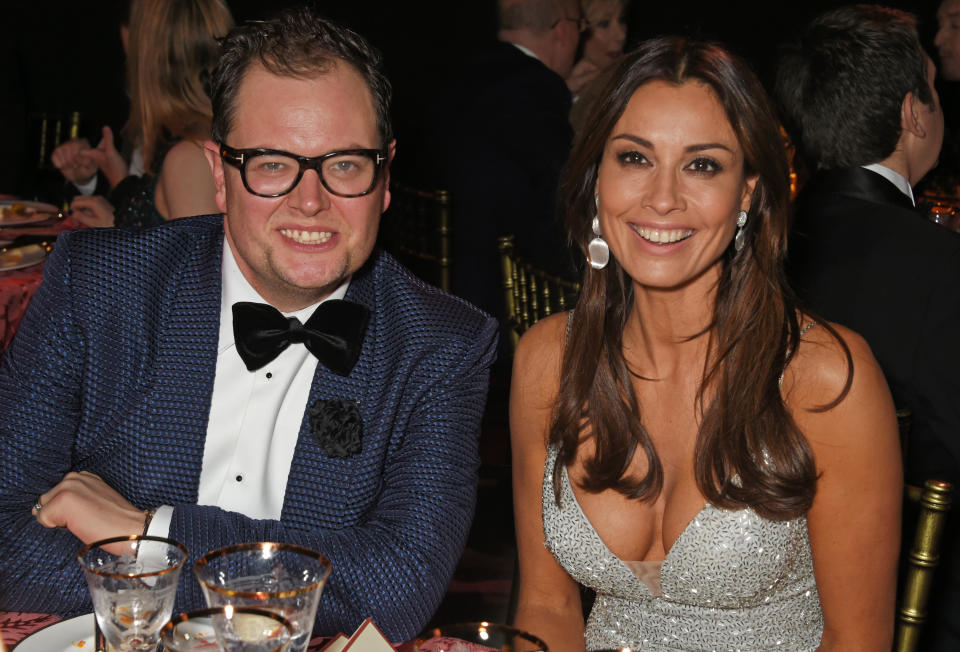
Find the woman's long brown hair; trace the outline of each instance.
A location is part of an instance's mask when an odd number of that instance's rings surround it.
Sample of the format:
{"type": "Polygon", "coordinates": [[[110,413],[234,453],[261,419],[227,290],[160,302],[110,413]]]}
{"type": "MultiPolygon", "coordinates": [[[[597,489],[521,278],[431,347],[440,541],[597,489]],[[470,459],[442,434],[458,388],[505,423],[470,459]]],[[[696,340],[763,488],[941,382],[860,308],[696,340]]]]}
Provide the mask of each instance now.
{"type": "MultiPolygon", "coordinates": [[[[697,398],[701,419],[695,450],[695,476],[699,489],[712,504],[724,508],[750,507],[764,517],[784,520],[804,514],[812,503],[816,486],[816,470],[811,449],[786,408],[780,392],[780,376],[800,343],[799,307],[783,273],[788,227],[789,169],[779,123],[763,88],[747,65],[718,46],[675,37],[664,37],[644,42],[605,77],[605,87],[591,106],[589,126],[578,134],[560,186],[561,202],[571,239],[586,251],[594,209],[594,191],[605,142],[636,89],[654,79],[679,85],[692,80],[711,89],[721,103],[744,151],[745,175],[758,177],[749,208],[743,249],[737,253],[731,243],[723,256],[712,321],[705,334],[709,339],[706,367],[697,398]]],[[[585,462],[584,489],[594,493],[611,487],[630,497],[653,501],[662,489],[664,472],[651,438],[644,428],[641,411],[633,386],[634,377],[624,357],[622,335],[634,300],[632,280],[613,258],[604,270],[587,269],[566,340],[557,404],[549,438],[559,451],[553,473],[559,502],[559,473],[573,462],[585,432],[591,433],[596,453],[585,462]],[[632,480],[626,474],[639,446],[649,462],[644,477],[632,480]]],[[[824,324],[846,351],[849,372],[845,389],[828,408],[841,401],[851,384],[853,369],[849,350],[829,325],[824,324]]]]}
{"type": "Polygon", "coordinates": [[[204,140],[210,137],[212,114],[210,99],[205,88],[211,71],[216,62],[219,49],[216,39],[225,36],[234,23],[224,0],[134,0],[131,9],[127,65],[127,82],[131,100],[131,113],[124,132],[142,147],[145,170],[151,171],[154,158],[158,151],[181,139],[204,140]]]}

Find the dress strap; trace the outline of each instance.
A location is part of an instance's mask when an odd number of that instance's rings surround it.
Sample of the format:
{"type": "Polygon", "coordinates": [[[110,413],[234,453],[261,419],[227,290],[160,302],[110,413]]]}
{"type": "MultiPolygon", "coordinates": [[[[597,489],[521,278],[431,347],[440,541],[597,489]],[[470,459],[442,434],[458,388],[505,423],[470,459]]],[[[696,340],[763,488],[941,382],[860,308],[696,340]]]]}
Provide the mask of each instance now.
{"type": "MultiPolygon", "coordinates": [[[[801,338],[813,327],[818,323],[814,320],[810,320],[801,330],[799,336],[801,338]]],[[[786,365],[786,360],[785,365],[781,372],[778,382],[778,386],[782,386],[786,365]]],[[[786,356],[788,360],[793,351],[788,349],[786,356]]]]}

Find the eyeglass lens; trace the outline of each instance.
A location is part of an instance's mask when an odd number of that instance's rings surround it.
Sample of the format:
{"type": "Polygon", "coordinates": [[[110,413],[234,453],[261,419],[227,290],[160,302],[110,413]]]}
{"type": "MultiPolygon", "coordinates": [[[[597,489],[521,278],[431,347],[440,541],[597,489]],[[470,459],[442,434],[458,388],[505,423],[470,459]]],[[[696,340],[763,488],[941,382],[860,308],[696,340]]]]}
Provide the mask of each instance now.
{"type": "MultiPolygon", "coordinates": [[[[333,193],[343,195],[356,195],[366,193],[373,184],[376,173],[376,166],[373,160],[365,155],[343,153],[321,160],[319,172],[324,185],[333,193]]],[[[297,182],[300,171],[300,163],[296,158],[279,154],[260,154],[249,157],[245,163],[245,172],[247,185],[253,192],[266,195],[282,194],[292,189],[297,182]]]]}

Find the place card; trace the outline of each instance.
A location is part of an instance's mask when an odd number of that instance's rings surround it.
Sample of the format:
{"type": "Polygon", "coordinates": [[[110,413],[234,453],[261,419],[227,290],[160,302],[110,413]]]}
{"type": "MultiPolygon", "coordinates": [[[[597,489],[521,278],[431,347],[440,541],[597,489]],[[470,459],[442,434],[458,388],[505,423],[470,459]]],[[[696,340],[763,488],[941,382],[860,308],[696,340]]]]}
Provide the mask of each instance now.
{"type": "Polygon", "coordinates": [[[349,638],[340,632],[322,648],[320,652],[395,652],[393,647],[388,640],[370,618],[367,618],[349,638]]]}

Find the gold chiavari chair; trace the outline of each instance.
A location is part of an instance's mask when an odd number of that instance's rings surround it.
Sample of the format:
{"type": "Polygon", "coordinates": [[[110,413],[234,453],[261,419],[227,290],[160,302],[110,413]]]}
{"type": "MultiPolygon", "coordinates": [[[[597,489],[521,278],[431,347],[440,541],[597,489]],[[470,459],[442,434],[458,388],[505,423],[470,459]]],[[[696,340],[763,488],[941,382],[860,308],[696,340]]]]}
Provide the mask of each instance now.
{"type": "Polygon", "coordinates": [[[450,193],[445,190],[422,190],[394,182],[391,186],[391,203],[381,222],[380,235],[380,244],[424,280],[446,291],[451,291],[452,244],[452,205],[450,193]]]}
{"type": "Polygon", "coordinates": [[[895,637],[894,652],[917,652],[921,630],[926,619],[928,603],[933,580],[933,573],[939,561],[939,546],[952,500],[952,487],[951,483],[935,480],[928,480],[923,488],[907,485],[905,492],[908,501],[919,503],[919,514],[912,545],[906,559],[907,566],[899,599],[895,637]]]}
{"type": "Polygon", "coordinates": [[[580,284],[549,274],[548,272],[526,262],[516,254],[514,236],[509,235],[498,238],[498,244],[501,260],[501,274],[504,292],[507,325],[511,328],[511,349],[515,348],[520,336],[537,321],[556,312],[561,312],[573,307],[580,288],[580,284]]]}

